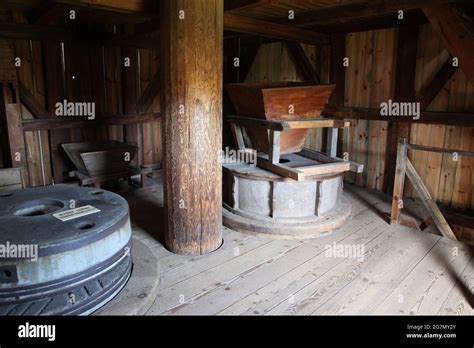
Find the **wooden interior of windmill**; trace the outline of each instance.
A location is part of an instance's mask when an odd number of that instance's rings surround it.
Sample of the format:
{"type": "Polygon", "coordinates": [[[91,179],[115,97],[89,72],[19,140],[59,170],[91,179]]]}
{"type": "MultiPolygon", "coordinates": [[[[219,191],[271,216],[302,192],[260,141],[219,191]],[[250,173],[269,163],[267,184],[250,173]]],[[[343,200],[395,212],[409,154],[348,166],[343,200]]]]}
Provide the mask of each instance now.
{"type": "Polygon", "coordinates": [[[160,0],[2,0],[0,10],[0,245],[31,245],[41,263],[19,261],[0,247],[0,290],[12,295],[0,298],[0,315],[84,314],[101,315],[445,315],[474,314],[474,5],[466,0],[160,0]],[[34,288],[29,300],[13,295],[34,288]],[[45,275],[36,268],[50,266],[45,275]],[[45,290],[54,285],[54,295],[45,290]]]}

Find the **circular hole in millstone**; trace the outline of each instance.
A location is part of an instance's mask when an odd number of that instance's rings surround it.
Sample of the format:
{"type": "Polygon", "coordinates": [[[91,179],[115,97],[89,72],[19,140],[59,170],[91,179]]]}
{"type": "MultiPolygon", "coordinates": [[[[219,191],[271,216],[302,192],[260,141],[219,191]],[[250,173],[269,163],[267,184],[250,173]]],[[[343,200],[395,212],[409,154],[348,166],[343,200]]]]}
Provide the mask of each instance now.
{"type": "Polygon", "coordinates": [[[36,201],[32,201],[21,204],[15,208],[13,214],[17,216],[28,217],[39,216],[53,213],[63,208],[64,204],[60,201],[46,200],[38,200],[36,201]]]}
{"type": "Polygon", "coordinates": [[[1,276],[2,278],[7,279],[11,277],[12,276],[12,272],[9,270],[5,270],[1,272],[1,276]]]}
{"type": "Polygon", "coordinates": [[[279,161],[279,163],[287,163],[291,161],[289,159],[281,158],[279,161]]]}
{"type": "Polygon", "coordinates": [[[75,227],[81,230],[87,230],[92,228],[96,226],[96,223],[91,221],[83,221],[76,224],[75,227]]]}
{"type": "Polygon", "coordinates": [[[100,190],[94,190],[96,191],[91,191],[90,194],[93,195],[99,195],[104,193],[104,191],[100,190]]]}
{"type": "Polygon", "coordinates": [[[8,197],[13,195],[13,193],[11,192],[0,192],[0,198],[4,197],[8,197]]]}

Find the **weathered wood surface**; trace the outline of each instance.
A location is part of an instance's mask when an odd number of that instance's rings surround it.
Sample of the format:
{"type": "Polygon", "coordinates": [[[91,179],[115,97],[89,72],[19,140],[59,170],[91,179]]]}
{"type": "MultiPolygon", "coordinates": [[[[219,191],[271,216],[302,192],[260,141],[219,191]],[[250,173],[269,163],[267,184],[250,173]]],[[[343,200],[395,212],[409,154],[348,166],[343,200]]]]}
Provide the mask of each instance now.
{"type": "Polygon", "coordinates": [[[23,182],[21,168],[5,168],[0,170],[0,192],[13,191],[24,187],[23,182]]]}
{"type": "Polygon", "coordinates": [[[328,40],[327,36],[323,34],[319,34],[313,31],[309,31],[290,26],[273,23],[254,19],[242,16],[238,16],[228,13],[224,14],[224,25],[226,30],[234,31],[244,33],[256,34],[267,37],[312,44],[327,44],[328,40]]]}
{"type": "Polygon", "coordinates": [[[131,276],[129,280],[125,286],[113,300],[94,313],[94,315],[143,315],[149,310],[153,303],[155,298],[159,292],[160,276],[161,267],[157,257],[153,252],[150,245],[134,236],[132,242],[131,254],[133,263],[133,268],[131,276]]]}
{"type": "Polygon", "coordinates": [[[161,83],[163,87],[162,104],[165,126],[165,146],[164,167],[166,207],[166,245],[172,251],[181,254],[204,254],[219,248],[222,242],[222,191],[221,166],[218,152],[221,148],[222,138],[222,78],[223,56],[223,0],[167,0],[161,2],[160,15],[162,26],[161,33],[161,83]],[[186,20],[181,20],[178,15],[179,10],[185,11],[186,20]]]}
{"type": "Polygon", "coordinates": [[[450,4],[438,5],[427,5],[422,8],[425,14],[428,18],[434,29],[450,52],[454,56],[459,57],[459,65],[470,81],[474,84],[474,23],[466,18],[450,4]]]}
{"type": "Polygon", "coordinates": [[[455,236],[448,223],[442,214],[435,202],[432,198],[430,193],[428,189],[418,174],[409,160],[407,160],[406,167],[406,173],[416,191],[421,198],[423,203],[430,213],[436,225],[440,231],[444,236],[452,239],[457,240],[457,237],[455,236]]]}
{"type": "Polygon", "coordinates": [[[407,162],[407,138],[401,138],[398,145],[396,161],[395,174],[393,188],[392,206],[391,213],[391,224],[398,224],[399,222],[401,210],[403,206],[403,196],[405,179],[407,162]]]}
{"type": "Polygon", "coordinates": [[[130,201],[132,212],[143,215],[139,226],[134,225],[134,234],[152,247],[159,260],[162,269],[160,291],[147,315],[207,315],[330,314],[434,314],[438,313],[455,314],[474,314],[473,310],[466,296],[466,289],[472,289],[472,257],[468,256],[466,247],[458,242],[404,227],[388,225],[378,213],[390,211],[391,198],[350,185],[345,186],[345,195],[352,204],[351,220],[334,234],[311,240],[302,241],[290,240],[275,240],[242,234],[223,227],[225,242],[221,248],[203,258],[178,256],[166,250],[147,226],[154,226],[153,217],[143,212],[143,202],[147,201],[150,206],[163,206],[162,190],[158,187],[132,192],[134,199],[130,201]],[[364,245],[364,259],[345,257],[327,257],[325,247],[335,245],[364,245]],[[459,256],[453,256],[453,247],[459,248],[459,256]],[[399,295],[403,295],[403,301],[399,302],[399,295]]]}

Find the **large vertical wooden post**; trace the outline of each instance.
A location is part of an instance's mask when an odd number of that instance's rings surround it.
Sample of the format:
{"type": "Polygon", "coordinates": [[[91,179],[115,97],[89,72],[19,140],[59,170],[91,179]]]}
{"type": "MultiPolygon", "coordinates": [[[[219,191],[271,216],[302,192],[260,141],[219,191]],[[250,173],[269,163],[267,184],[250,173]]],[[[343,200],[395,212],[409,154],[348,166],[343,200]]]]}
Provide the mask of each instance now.
{"type": "Polygon", "coordinates": [[[162,0],[160,11],[162,107],[165,125],[164,168],[164,184],[166,219],[166,246],[170,251],[180,254],[205,254],[218,248],[222,242],[222,222],[221,165],[219,159],[219,152],[222,147],[222,86],[223,52],[223,0],[162,0]]]}

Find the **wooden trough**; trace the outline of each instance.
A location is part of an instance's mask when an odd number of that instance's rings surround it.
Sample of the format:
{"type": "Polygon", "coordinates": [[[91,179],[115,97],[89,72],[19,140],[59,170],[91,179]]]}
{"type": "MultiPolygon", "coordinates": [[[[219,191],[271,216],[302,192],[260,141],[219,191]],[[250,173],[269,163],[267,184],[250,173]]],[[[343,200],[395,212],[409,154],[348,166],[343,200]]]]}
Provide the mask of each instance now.
{"type": "Polygon", "coordinates": [[[111,174],[119,172],[124,172],[138,151],[138,147],[116,141],[110,141],[101,143],[85,142],[61,144],[63,148],[80,173],[89,176],[95,176],[111,174]]]}
{"type": "Polygon", "coordinates": [[[146,179],[147,175],[153,173],[153,168],[157,165],[143,165],[139,167],[132,165],[132,160],[138,151],[138,147],[120,142],[116,141],[111,141],[107,142],[95,143],[87,142],[62,144],[62,147],[77,169],[69,173],[69,176],[78,179],[81,186],[91,186],[100,187],[104,183],[118,180],[122,178],[127,179],[131,185],[132,183],[131,177],[140,175],[141,179],[140,183],[141,187],[145,186],[146,179]]]}
{"type": "MultiPolygon", "coordinates": [[[[227,84],[226,89],[239,116],[250,119],[273,121],[301,121],[311,119],[320,118],[321,112],[328,100],[335,86],[331,85],[307,85],[296,82],[272,82],[274,83],[256,84],[241,83],[235,84],[227,84]]],[[[300,152],[310,131],[307,127],[285,131],[280,137],[280,154],[286,154],[300,152]]],[[[270,150],[270,135],[267,127],[253,121],[253,125],[244,126],[245,132],[248,137],[249,147],[268,154],[270,150]]]]}

